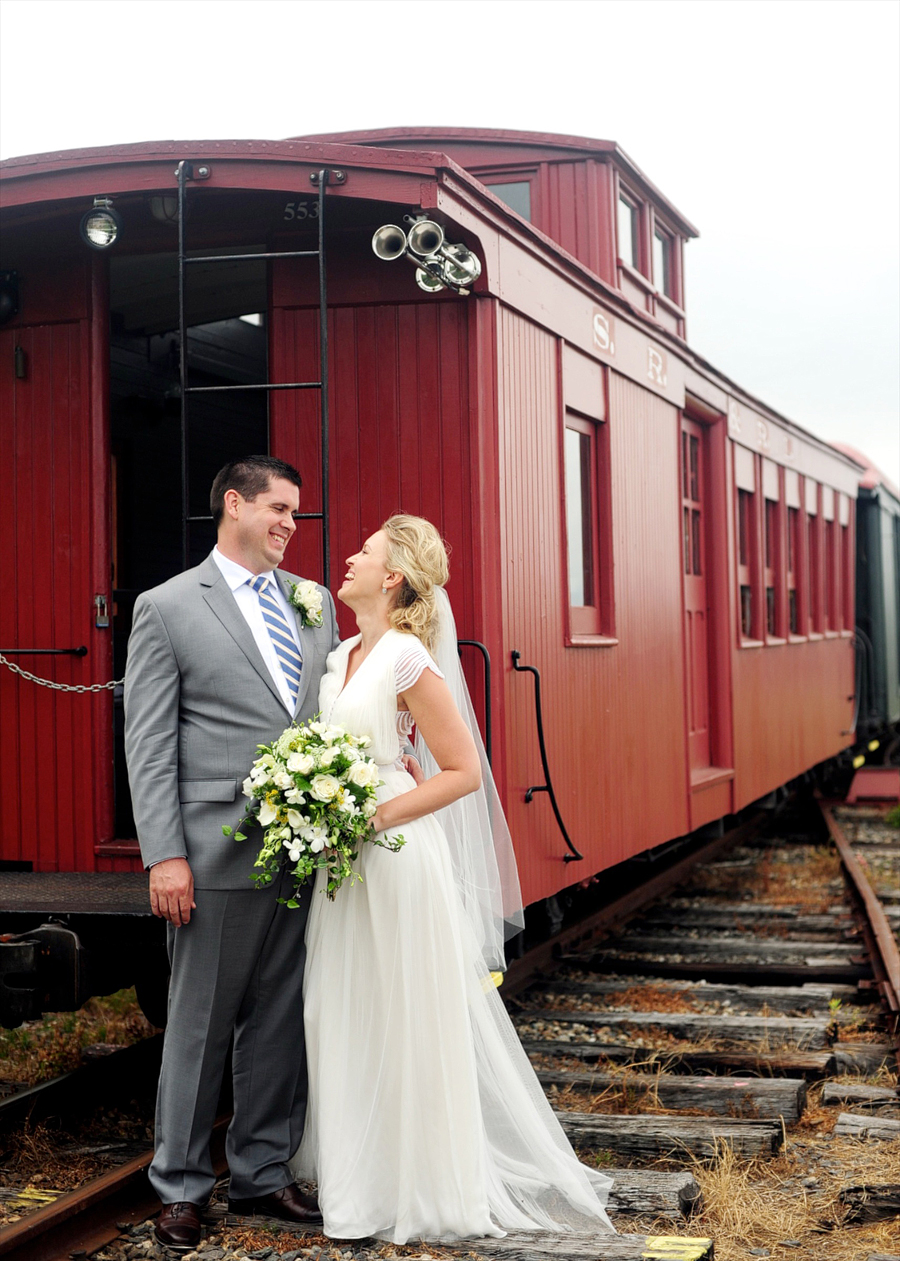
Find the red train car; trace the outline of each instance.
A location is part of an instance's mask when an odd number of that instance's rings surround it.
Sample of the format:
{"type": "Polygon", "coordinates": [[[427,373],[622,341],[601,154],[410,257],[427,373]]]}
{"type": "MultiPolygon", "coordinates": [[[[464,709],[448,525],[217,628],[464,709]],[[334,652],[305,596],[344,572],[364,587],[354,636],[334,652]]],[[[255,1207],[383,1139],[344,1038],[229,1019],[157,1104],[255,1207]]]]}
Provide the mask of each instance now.
{"type": "MultiPolygon", "coordinates": [[[[487,684],[476,648],[464,649],[476,704],[493,733],[493,757],[529,903],[737,811],[852,743],[853,521],[859,465],[750,396],[690,350],[686,339],[683,245],[696,231],[614,143],[523,133],[411,129],[272,142],[171,142],[27,157],[3,162],[0,276],[0,466],[8,473],[10,503],[0,560],[0,651],[14,666],[72,689],[121,679],[134,596],[202,557],[213,542],[204,499],[215,468],[243,451],[269,449],[303,471],[302,521],[287,565],[321,580],[398,507],[434,519],[453,547],[451,588],[462,635],[485,646],[494,667],[487,684]],[[408,263],[374,256],[373,232],[404,220],[438,224],[457,251],[425,258],[424,293],[408,263]],[[442,286],[428,276],[466,276],[446,263],[476,257],[478,279],[442,286]],[[540,733],[554,792],[528,792],[545,784],[540,733]],[[539,672],[543,705],[538,715],[532,668],[539,672]]],[[[88,693],[41,686],[0,664],[3,928],[45,911],[37,873],[139,873],[121,750],[121,701],[114,687],[88,693]]]]}

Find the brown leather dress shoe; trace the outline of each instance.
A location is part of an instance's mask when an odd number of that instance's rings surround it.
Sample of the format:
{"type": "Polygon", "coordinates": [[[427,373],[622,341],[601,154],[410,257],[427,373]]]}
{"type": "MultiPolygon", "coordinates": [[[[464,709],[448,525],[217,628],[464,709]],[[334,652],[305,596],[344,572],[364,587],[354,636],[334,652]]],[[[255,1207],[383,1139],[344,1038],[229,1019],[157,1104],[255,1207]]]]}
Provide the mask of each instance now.
{"type": "Polygon", "coordinates": [[[201,1239],[201,1211],[198,1205],[186,1201],[162,1206],[162,1211],[157,1221],[154,1233],[157,1240],[164,1245],[172,1249],[188,1251],[194,1249],[201,1239]]]}
{"type": "Polygon", "coordinates": [[[229,1212],[240,1215],[257,1213],[282,1219],[303,1225],[322,1226],[323,1220],[317,1201],[312,1197],[300,1191],[296,1184],[292,1183],[274,1193],[248,1200],[228,1200],[229,1212]]]}

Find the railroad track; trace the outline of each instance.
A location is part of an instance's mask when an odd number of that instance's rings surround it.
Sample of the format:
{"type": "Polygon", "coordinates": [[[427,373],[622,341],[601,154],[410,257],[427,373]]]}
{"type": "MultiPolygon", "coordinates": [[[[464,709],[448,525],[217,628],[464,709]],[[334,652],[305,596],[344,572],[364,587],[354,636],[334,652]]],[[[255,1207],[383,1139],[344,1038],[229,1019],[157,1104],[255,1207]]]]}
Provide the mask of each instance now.
{"type": "MultiPolygon", "coordinates": [[[[820,825],[783,820],[780,836],[765,835],[759,818],[708,844],[512,964],[502,989],[525,1046],[567,1132],[585,1160],[599,1160],[615,1177],[610,1209],[620,1235],[588,1237],[521,1234],[458,1247],[462,1254],[530,1261],[545,1257],[703,1261],[714,1254],[714,1239],[703,1231],[704,1175],[724,1155],[764,1173],[791,1147],[807,1174],[790,1190],[861,1226],[900,1214],[898,1189],[863,1177],[869,1140],[900,1140],[900,1098],[896,1085],[900,965],[895,934],[900,924],[899,844],[863,835],[865,814],[823,804],[820,825]],[[841,1180],[841,1197],[826,1194],[833,1143],[850,1139],[861,1157],[841,1180]],[[830,830],[846,881],[825,841],[830,830]],[[810,1126],[810,1113],[829,1134],[821,1140],[810,1126]],[[864,1083],[880,1072],[883,1084],[864,1083]]],[[[146,1219],[156,1207],[145,1177],[150,1152],[0,1231],[0,1256],[49,1261],[111,1246],[114,1257],[120,1228],[146,1219]]],[[[212,1208],[208,1228],[224,1238],[237,1221],[227,1215],[222,1194],[212,1208]]],[[[796,1257],[827,1258],[827,1231],[810,1251],[801,1239],[784,1239],[796,1257]]],[[[222,1119],[215,1140],[219,1172],[224,1172],[222,1119]]],[[[280,1246],[307,1244],[286,1232],[280,1246]]]]}

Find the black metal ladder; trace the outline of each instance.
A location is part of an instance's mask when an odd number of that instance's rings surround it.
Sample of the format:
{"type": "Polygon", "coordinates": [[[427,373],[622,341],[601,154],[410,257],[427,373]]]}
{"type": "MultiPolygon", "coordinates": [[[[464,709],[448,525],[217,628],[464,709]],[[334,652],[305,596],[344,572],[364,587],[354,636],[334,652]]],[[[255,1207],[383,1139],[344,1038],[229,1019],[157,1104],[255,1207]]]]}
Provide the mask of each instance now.
{"type": "Polygon", "coordinates": [[[327,296],[324,244],[326,191],[330,172],[324,168],[311,178],[318,188],[318,248],[314,250],[263,252],[235,254],[187,256],[185,234],[187,187],[189,182],[209,178],[209,166],[181,159],[176,169],[178,185],[178,324],[179,344],[182,550],[182,563],[185,570],[190,565],[190,527],[193,522],[212,520],[210,515],[190,515],[188,466],[189,450],[188,403],[189,395],[218,392],[258,390],[269,392],[281,390],[318,389],[320,394],[321,456],[321,511],[297,514],[299,519],[320,520],[322,524],[322,582],[327,587],[330,578],[328,372],[327,296]],[[303,257],[317,257],[318,265],[320,371],[318,381],[201,386],[189,386],[188,357],[188,331],[185,318],[186,267],[196,264],[303,257]]]}

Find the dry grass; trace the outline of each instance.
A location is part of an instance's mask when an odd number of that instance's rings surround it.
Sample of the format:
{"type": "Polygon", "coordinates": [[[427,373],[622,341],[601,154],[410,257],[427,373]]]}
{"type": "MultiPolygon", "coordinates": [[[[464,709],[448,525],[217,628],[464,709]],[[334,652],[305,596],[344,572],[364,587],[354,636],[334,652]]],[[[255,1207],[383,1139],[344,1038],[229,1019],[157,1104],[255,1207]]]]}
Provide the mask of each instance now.
{"type": "MultiPolygon", "coordinates": [[[[654,1233],[687,1236],[707,1235],[714,1238],[716,1261],[745,1261],[751,1248],[767,1248],[772,1257],[800,1261],[863,1261],[871,1253],[896,1254],[900,1245],[900,1222],[885,1221],[869,1225],[853,1225],[839,1199],[841,1189],[852,1185],[896,1183],[900,1178],[900,1150],[895,1143],[866,1144],[852,1140],[799,1142],[789,1139],[785,1152],[774,1160],[750,1162],[735,1156],[731,1148],[724,1144],[715,1163],[693,1162],[692,1171],[702,1191],[704,1210],[680,1226],[669,1219],[628,1218],[618,1224],[630,1233],[654,1233]],[[816,1186],[804,1187],[803,1180],[812,1170],[817,1176],[816,1186]],[[838,1166],[834,1172],[817,1162],[823,1157],[838,1166]],[[785,1240],[796,1246],[782,1246],[785,1240]]],[[[603,1163],[624,1164],[616,1160],[603,1163]]]]}
{"type": "Polygon", "coordinates": [[[805,913],[825,913],[834,902],[842,884],[839,856],[834,848],[830,846],[799,846],[788,849],[764,850],[754,866],[731,870],[719,868],[702,868],[693,874],[684,891],[689,894],[691,889],[715,891],[722,899],[732,897],[783,906],[796,906],[805,913]]]}
{"type": "Polygon", "coordinates": [[[710,1002],[702,1003],[692,991],[672,990],[651,984],[635,985],[622,990],[595,997],[602,998],[604,1006],[614,1006],[640,1011],[654,1011],[664,1013],[693,1012],[709,1011],[720,1005],[710,1002]]]}
{"type": "Polygon", "coordinates": [[[157,1032],[140,1011],[133,988],[102,998],[92,998],[77,1012],[47,1014],[39,1021],[29,1022],[13,1030],[0,1029],[0,1079],[24,1085],[33,1085],[78,1067],[81,1062],[81,1052],[87,1046],[99,1043],[129,1045],[157,1032]]]}
{"type": "MultiPolygon", "coordinates": [[[[66,1132],[49,1125],[37,1125],[2,1136],[0,1154],[0,1185],[30,1191],[63,1193],[71,1191],[128,1159],[138,1150],[149,1149],[153,1144],[152,1099],[148,1098],[141,1104],[133,1103],[127,1112],[118,1110],[100,1111],[84,1124],[66,1132]]],[[[0,1226],[17,1220],[26,1212],[42,1206],[35,1202],[27,1211],[13,1204],[0,1204],[0,1226]]]]}
{"type": "MultiPolygon", "coordinates": [[[[346,1261],[346,1244],[315,1232],[300,1234],[273,1225],[249,1228],[229,1226],[215,1232],[211,1231],[207,1243],[207,1247],[239,1248],[248,1254],[268,1247],[280,1254],[302,1248],[320,1248],[322,1261],[346,1261]]],[[[436,1261],[460,1261],[461,1253],[451,1252],[437,1244],[414,1243],[409,1245],[383,1244],[367,1241],[366,1245],[367,1253],[389,1261],[394,1258],[430,1258],[436,1261]]],[[[351,1241],[350,1246],[359,1247],[360,1241],[351,1241]]],[[[476,1257],[476,1253],[472,1252],[466,1255],[476,1257]]]]}

